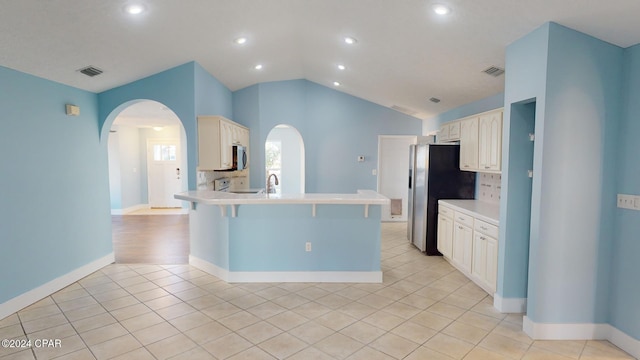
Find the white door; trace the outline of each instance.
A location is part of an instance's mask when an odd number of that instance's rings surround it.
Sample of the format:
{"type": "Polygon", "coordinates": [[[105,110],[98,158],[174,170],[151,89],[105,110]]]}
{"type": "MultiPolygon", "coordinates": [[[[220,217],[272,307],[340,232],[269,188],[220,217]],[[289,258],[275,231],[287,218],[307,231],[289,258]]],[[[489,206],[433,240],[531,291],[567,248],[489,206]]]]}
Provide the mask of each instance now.
{"type": "Polygon", "coordinates": [[[377,191],[388,198],[392,199],[392,204],[382,206],[381,221],[407,221],[408,203],[409,161],[409,146],[416,143],[416,136],[390,136],[380,135],[378,142],[378,176],[377,191]]]}
{"type": "Polygon", "coordinates": [[[150,208],[177,208],[181,207],[181,201],[174,199],[174,194],[181,192],[181,178],[183,175],[181,167],[179,154],[180,144],[178,139],[152,139],[148,140],[147,149],[148,190],[149,204],[150,208]]]}

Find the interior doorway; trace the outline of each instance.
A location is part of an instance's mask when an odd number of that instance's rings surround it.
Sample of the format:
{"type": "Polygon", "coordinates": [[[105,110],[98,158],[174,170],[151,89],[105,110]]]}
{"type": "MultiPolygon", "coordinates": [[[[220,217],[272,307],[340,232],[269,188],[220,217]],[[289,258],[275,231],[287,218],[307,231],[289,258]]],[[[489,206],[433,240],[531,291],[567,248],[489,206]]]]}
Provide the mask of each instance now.
{"type": "Polygon", "coordinates": [[[408,207],[409,157],[409,146],[416,143],[418,137],[414,136],[394,136],[380,135],[378,139],[378,177],[377,192],[391,199],[391,204],[382,206],[381,221],[407,221],[408,207]]]}
{"type": "Polygon", "coordinates": [[[187,165],[186,134],[180,120],[174,112],[159,102],[146,100],[132,104],[119,113],[111,126],[108,140],[109,178],[112,215],[119,215],[148,210],[152,208],[177,208],[180,213],[186,213],[187,209],[182,210],[183,203],[172,198],[175,193],[188,190],[187,165]]]}
{"type": "Polygon", "coordinates": [[[303,139],[297,129],[289,125],[280,124],[274,127],[269,133],[265,142],[265,174],[268,179],[272,173],[278,178],[278,185],[270,178],[272,187],[274,186],[276,193],[291,194],[305,192],[305,151],[303,139]]]}
{"type": "Polygon", "coordinates": [[[174,193],[188,190],[187,165],[187,143],[185,130],[176,114],[161,103],[145,100],[134,103],[120,112],[113,122],[108,137],[109,177],[113,234],[112,239],[116,263],[188,264],[189,244],[188,209],[182,208],[183,204],[173,198],[174,193]]]}

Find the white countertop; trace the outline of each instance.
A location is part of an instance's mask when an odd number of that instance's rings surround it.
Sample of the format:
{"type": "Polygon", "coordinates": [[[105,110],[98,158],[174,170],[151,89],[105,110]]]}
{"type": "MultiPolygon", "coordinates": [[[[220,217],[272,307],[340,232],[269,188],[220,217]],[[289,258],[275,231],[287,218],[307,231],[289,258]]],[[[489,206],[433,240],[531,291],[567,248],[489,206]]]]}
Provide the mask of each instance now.
{"type": "Polygon", "coordinates": [[[444,199],[439,201],[439,204],[447,206],[454,210],[459,211],[494,225],[499,226],[499,205],[497,204],[485,202],[478,200],[448,200],[444,199]]]}
{"type": "Polygon", "coordinates": [[[196,190],[175,194],[174,198],[191,202],[210,205],[227,205],[250,204],[352,204],[375,205],[386,205],[391,201],[386,197],[371,190],[360,190],[355,194],[334,194],[316,193],[294,194],[237,194],[207,190],[196,190]]]}

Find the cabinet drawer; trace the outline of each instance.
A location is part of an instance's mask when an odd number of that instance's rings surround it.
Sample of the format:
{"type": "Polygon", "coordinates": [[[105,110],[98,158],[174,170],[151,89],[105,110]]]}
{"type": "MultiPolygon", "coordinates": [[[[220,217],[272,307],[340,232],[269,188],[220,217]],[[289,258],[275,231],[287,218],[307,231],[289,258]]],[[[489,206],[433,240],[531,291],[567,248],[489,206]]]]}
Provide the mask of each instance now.
{"type": "Polygon", "coordinates": [[[473,228],[474,224],[474,219],[473,217],[460,212],[455,211],[454,220],[455,222],[463,224],[471,228],[473,228]]]}
{"type": "Polygon", "coordinates": [[[453,218],[454,214],[454,212],[452,209],[442,205],[439,205],[438,208],[438,213],[449,218],[453,218]]]}
{"type": "Polygon", "coordinates": [[[474,230],[497,239],[498,237],[498,227],[480,220],[475,219],[475,223],[474,230]]]}

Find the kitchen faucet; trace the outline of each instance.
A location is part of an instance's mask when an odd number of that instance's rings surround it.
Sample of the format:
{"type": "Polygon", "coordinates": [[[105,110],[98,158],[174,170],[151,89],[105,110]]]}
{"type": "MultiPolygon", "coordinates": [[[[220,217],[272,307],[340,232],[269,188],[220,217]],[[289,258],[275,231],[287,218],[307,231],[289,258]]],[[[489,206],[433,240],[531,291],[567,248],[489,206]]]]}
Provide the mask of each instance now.
{"type": "Polygon", "coordinates": [[[275,185],[279,185],[279,183],[278,178],[276,174],[272,173],[267,178],[266,186],[267,190],[267,194],[274,193],[276,192],[274,187],[273,189],[271,186],[271,177],[273,176],[275,179],[275,185]]]}

